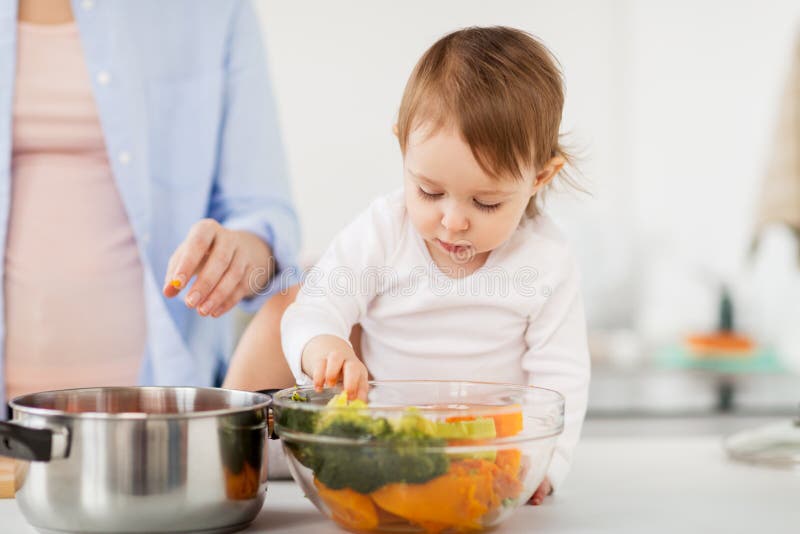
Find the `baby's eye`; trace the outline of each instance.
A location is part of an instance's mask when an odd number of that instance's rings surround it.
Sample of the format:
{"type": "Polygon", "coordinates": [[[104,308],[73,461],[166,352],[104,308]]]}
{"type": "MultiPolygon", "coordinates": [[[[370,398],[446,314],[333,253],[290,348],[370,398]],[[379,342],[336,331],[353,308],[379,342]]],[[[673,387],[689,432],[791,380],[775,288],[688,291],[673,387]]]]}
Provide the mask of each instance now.
{"type": "Polygon", "coordinates": [[[418,192],[420,196],[424,199],[429,200],[434,200],[440,198],[442,195],[442,193],[432,193],[427,191],[420,186],[418,186],[418,192]]]}
{"type": "Polygon", "coordinates": [[[472,199],[476,207],[483,211],[490,212],[497,210],[501,205],[502,203],[489,204],[480,202],[476,199],[472,199]]]}

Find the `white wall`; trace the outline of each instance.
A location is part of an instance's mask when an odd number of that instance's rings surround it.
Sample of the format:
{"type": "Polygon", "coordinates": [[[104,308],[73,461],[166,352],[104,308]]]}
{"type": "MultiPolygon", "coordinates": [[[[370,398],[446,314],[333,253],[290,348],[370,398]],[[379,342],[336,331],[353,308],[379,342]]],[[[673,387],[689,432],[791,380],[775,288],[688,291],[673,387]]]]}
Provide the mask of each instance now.
{"type": "MultiPolygon", "coordinates": [[[[638,246],[636,256],[644,279],[636,314],[640,326],[653,338],[666,338],[685,328],[712,325],[715,305],[714,285],[721,281],[741,281],[748,247],[751,243],[753,219],[778,111],[777,106],[788,69],[794,40],[799,37],[800,2],[776,1],[675,0],[652,2],[631,2],[629,14],[630,56],[626,66],[628,103],[620,112],[628,120],[630,180],[638,246]]],[[[747,315],[754,302],[739,302],[739,317],[745,322],[754,318],[747,315]]]]}
{"type": "Polygon", "coordinates": [[[321,252],[335,233],[376,195],[401,185],[401,159],[391,129],[406,79],[420,54],[441,35],[462,26],[504,24],[522,28],[540,37],[562,62],[568,91],[563,129],[583,156],[580,168],[593,196],[560,195],[553,197],[549,209],[574,242],[584,270],[588,313],[593,326],[611,326],[636,323],[646,329],[678,329],[706,319],[712,302],[708,294],[676,320],[673,306],[685,306],[695,290],[711,287],[694,273],[731,276],[739,265],[747,243],[755,192],[763,169],[775,113],[774,109],[800,14],[800,4],[793,0],[751,1],[630,0],[438,1],[259,1],[295,194],[304,227],[304,250],[309,254],[321,252]]]}

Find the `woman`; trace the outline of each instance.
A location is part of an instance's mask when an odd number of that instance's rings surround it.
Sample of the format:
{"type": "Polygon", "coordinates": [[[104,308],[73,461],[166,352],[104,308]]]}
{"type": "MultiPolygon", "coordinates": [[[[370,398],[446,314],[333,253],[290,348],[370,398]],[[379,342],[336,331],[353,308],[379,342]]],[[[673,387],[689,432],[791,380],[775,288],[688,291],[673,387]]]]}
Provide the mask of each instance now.
{"type": "Polygon", "coordinates": [[[212,385],[223,376],[232,340],[226,312],[239,302],[254,310],[280,283],[290,286],[299,232],[288,189],[257,19],[248,2],[147,1],[103,3],[85,0],[21,0],[0,10],[0,203],[0,244],[3,248],[3,351],[0,355],[0,394],[7,398],[32,391],[84,386],[143,384],[212,385]]]}

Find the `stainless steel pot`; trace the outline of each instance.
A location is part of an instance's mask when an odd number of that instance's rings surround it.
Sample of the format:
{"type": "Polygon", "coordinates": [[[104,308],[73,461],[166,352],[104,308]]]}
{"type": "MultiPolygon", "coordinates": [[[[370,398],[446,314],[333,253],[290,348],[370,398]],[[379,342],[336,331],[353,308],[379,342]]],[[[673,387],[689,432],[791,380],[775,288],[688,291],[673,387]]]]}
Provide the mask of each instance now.
{"type": "Polygon", "coordinates": [[[118,533],[151,532],[232,532],[246,527],[261,510],[266,490],[266,437],[271,397],[267,394],[209,388],[175,387],[125,387],[52,391],[17,397],[10,402],[15,420],[0,423],[0,454],[24,460],[22,481],[15,497],[27,521],[42,532],[118,533]]]}

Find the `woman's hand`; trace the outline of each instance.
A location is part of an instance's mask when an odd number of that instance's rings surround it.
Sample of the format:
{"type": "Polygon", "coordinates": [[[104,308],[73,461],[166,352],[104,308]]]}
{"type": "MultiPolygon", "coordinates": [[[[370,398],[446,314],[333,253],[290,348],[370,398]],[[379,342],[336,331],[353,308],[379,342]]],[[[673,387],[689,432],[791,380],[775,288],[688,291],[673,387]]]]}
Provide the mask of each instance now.
{"type": "Polygon", "coordinates": [[[348,398],[366,400],[368,388],[368,371],[364,364],[357,356],[353,349],[345,340],[333,335],[320,335],[308,342],[302,354],[301,364],[304,372],[312,377],[315,387],[318,391],[325,387],[333,387],[341,380],[343,384],[343,388],[348,394],[348,398]]]}
{"type": "Polygon", "coordinates": [[[553,489],[548,477],[547,476],[539,486],[531,498],[528,502],[528,504],[537,505],[541,504],[546,496],[548,496],[552,493],[553,489]]]}
{"type": "Polygon", "coordinates": [[[226,229],[213,219],[202,219],[191,228],[186,238],[174,252],[168,264],[163,293],[168,299],[177,296],[193,276],[197,277],[185,300],[187,307],[196,308],[200,315],[218,317],[231,309],[242,299],[253,295],[267,285],[274,271],[274,261],[269,246],[251,232],[226,229]],[[259,275],[258,285],[251,278],[254,273],[259,275]]]}

